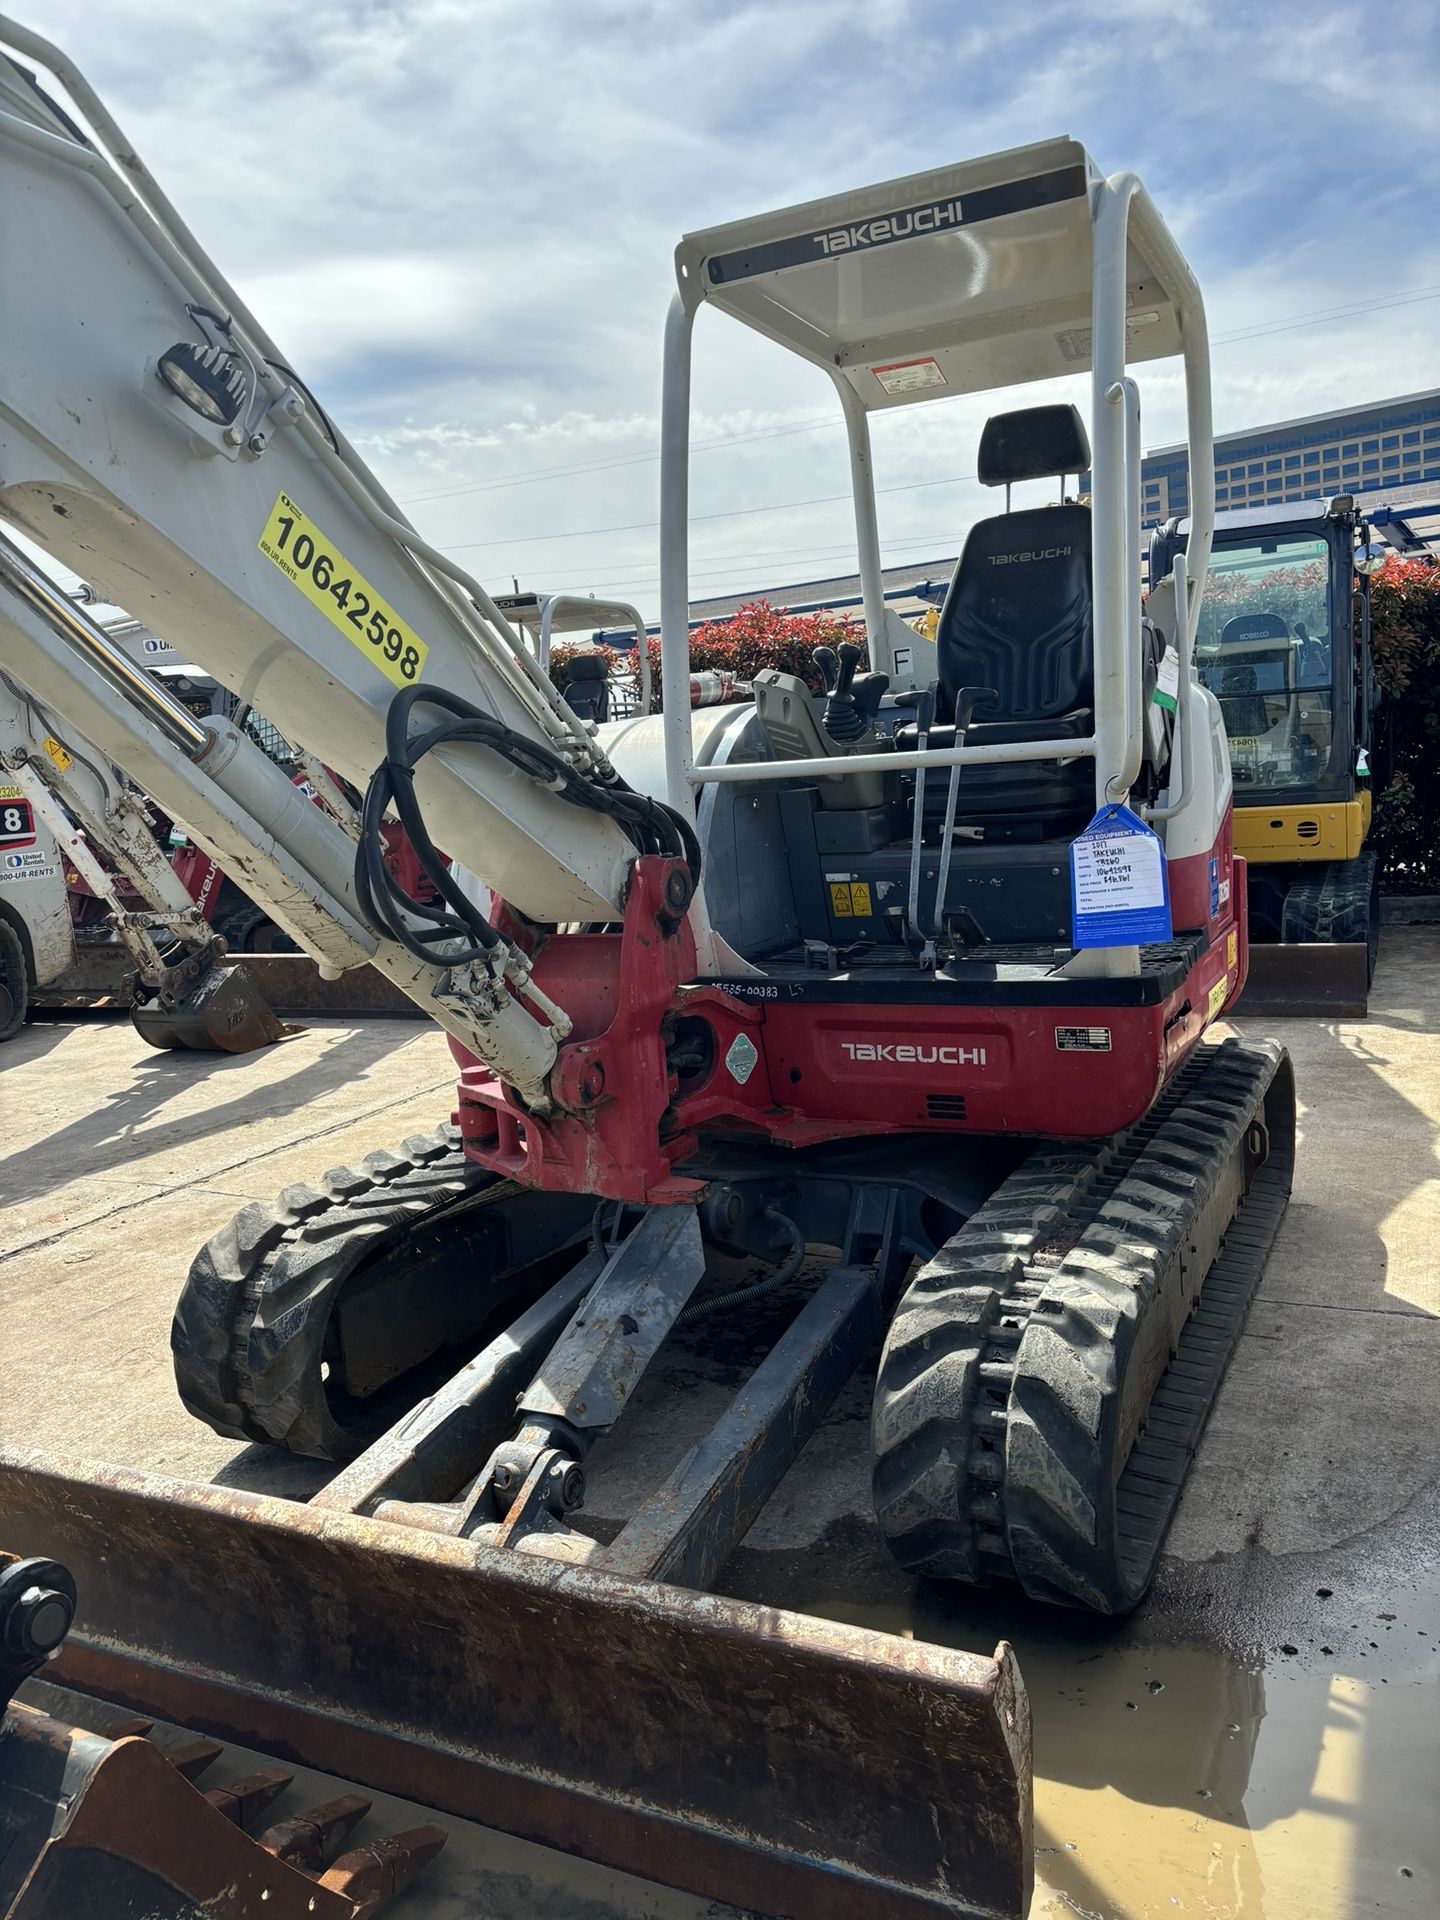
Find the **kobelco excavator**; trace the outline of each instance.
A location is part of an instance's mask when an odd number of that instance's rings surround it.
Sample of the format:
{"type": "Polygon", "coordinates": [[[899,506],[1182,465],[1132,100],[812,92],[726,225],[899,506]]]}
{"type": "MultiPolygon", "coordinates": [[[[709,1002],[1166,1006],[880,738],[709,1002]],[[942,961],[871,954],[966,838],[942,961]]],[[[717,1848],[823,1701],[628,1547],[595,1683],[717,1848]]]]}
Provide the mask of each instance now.
{"type": "Polygon", "coordinates": [[[906,1569],[1119,1615],[1141,1600],[1287,1197],[1293,1150],[1293,1078],[1279,1047],[1205,1040],[1246,977],[1246,934],[1222,713],[1191,667],[1212,523],[1210,396],[1204,310],[1193,277],[1140,183],[1063,137],[685,236],[664,345],[661,712],[598,728],[562,702],[487,591],[407,523],[282,352],[219,273],[81,75],[35,35],[1,22],[0,131],[10,272],[0,288],[0,515],[288,730],[365,797],[354,840],[224,721],[199,722],[135,679],[14,544],[0,546],[0,629],[13,675],[67,715],[200,840],[325,968],[375,964],[447,1032],[458,1079],[452,1124],[242,1212],[195,1258],[174,1319],[175,1375],[186,1406],[218,1431],[342,1463],[308,1504],[13,1453],[0,1467],[0,1526],[32,1569],[13,1578],[10,1640],[49,1641],[66,1684],[759,1912],[854,1917],[1024,1913],[1031,1884],[1029,1713],[1015,1665],[733,1603],[707,1591],[839,1388],[883,1337],[871,1432],[876,1522],[906,1569]],[[820,697],[778,670],[757,676],[753,701],[692,711],[688,700],[686,490],[692,325],[709,307],[829,375],[847,424],[871,670],[841,647],[820,697]],[[885,611],[868,433],[875,411],[1090,371],[1090,410],[1049,403],[991,418],[977,460],[1006,507],[971,528],[929,652],[885,611]],[[585,1520],[586,1465],[676,1325],[717,1326],[805,1274],[809,1291],[728,1411],[607,1538],[585,1520]],[[1140,393],[1130,363],[1182,355],[1196,528],[1142,616],[1139,588],[1140,393]],[[397,890],[378,852],[388,819],[402,824],[436,892],[429,905],[397,890]],[[767,1265],[754,1287],[714,1291],[712,1249],[767,1265]],[[1062,503],[1011,508],[1011,490],[1036,481],[1062,503]],[[1064,499],[1064,477],[1090,469],[1092,504],[1064,499]],[[1167,654],[1176,661],[1174,711],[1155,698],[1167,654]]]}
{"type": "MultiPolygon", "coordinates": [[[[1369,760],[1378,694],[1370,646],[1370,576],[1382,563],[1371,554],[1370,531],[1352,496],[1228,511],[1218,516],[1210,564],[1210,586],[1196,648],[1197,671],[1219,699],[1226,724],[1236,794],[1234,839],[1246,862],[1248,922],[1258,958],[1248,983],[1246,1010],[1257,1014],[1363,1016],[1380,946],[1379,868],[1375,850],[1366,846],[1371,819],[1369,760]]],[[[1176,519],[1154,530],[1149,551],[1152,577],[1163,578],[1189,535],[1186,521],[1176,519]]]]}

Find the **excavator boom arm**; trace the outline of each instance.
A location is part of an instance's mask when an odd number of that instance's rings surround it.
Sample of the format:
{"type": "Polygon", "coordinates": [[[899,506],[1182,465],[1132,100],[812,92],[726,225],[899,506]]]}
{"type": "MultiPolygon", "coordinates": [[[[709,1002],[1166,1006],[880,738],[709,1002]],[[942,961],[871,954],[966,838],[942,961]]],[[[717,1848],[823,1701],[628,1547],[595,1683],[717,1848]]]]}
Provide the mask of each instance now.
{"type": "MultiPolygon", "coordinates": [[[[6,177],[6,255],[33,263],[25,273],[5,274],[0,304],[7,363],[0,385],[0,515],[260,710],[274,715],[327,765],[362,787],[385,753],[385,714],[396,691],[420,684],[440,688],[493,716],[521,746],[543,747],[602,782],[610,772],[591,735],[563,703],[485,591],[417,535],[193,238],[102,106],[54,47],[0,17],[0,42],[59,76],[93,132],[89,138],[9,58],[0,62],[0,161],[6,177]]],[[[636,848],[613,816],[570,805],[549,785],[483,746],[454,744],[429,755],[415,782],[437,843],[533,921],[616,918],[636,848]]]]}

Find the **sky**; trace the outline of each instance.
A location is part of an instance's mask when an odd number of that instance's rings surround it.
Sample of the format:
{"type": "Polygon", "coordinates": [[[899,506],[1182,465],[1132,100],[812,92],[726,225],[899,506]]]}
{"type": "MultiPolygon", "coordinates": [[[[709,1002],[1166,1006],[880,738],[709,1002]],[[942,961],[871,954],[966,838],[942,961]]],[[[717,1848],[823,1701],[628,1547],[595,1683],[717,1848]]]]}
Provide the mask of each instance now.
{"type": "MultiPolygon", "coordinates": [[[[683,232],[1063,133],[1083,141],[1105,171],[1137,171],[1197,273],[1210,319],[1217,433],[1440,384],[1440,244],[1432,216],[1440,142],[1440,11],[1431,0],[1395,0],[1380,12],[1333,4],[1011,0],[1006,5],[910,0],[228,0],[165,26],[151,0],[11,0],[78,63],[212,256],[422,533],[495,589],[596,592],[658,611],[659,347],[683,232]]],[[[703,315],[695,337],[692,598],[842,574],[855,564],[844,438],[827,378],[721,315],[703,315]]],[[[1001,396],[904,409],[874,422],[882,545],[887,564],[950,555],[991,502],[973,477],[977,431],[1001,396]]],[[[1140,368],[1146,446],[1184,437],[1179,362],[1140,368]]],[[[1086,396],[1079,382],[1029,389],[1024,401],[1086,396]]]]}

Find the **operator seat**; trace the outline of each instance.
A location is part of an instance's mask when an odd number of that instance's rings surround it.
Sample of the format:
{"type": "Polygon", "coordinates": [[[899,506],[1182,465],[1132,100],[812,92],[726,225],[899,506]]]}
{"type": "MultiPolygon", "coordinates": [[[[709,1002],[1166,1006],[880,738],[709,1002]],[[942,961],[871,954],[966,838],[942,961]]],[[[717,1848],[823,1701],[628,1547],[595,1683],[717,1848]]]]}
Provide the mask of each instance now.
{"type": "Polygon", "coordinates": [[[564,682],[563,696],[568,705],[583,719],[604,722],[608,717],[608,661],[602,653],[581,653],[568,658],[563,667],[564,682]]]}
{"type": "MultiPolygon", "coordinates": [[[[937,721],[952,722],[958,694],[963,687],[992,687],[1000,698],[979,709],[966,734],[966,745],[1009,744],[1019,740],[1085,738],[1094,728],[1091,512],[1087,504],[1070,503],[1008,512],[979,522],[969,531],[937,626],[937,721]]],[[[959,818],[982,821],[991,835],[1006,818],[1032,833],[1043,824],[1046,834],[1080,830],[1093,813],[1094,777],[1092,761],[1073,757],[1065,761],[965,767],[959,786],[959,818]]],[[[986,486],[1007,486],[1023,480],[1080,475],[1090,466],[1088,437],[1076,407],[1061,403],[996,415],[987,422],[979,446],[978,477],[986,486]]],[[[927,744],[937,748],[953,743],[953,725],[936,724],[927,744]]],[[[928,782],[927,813],[943,796],[944,781],[928,782]]],[[[915,744],[913,727],[897,734],[897,747],[915,744]]]]}
{"type": "Polygon", "coordinates": [[[1273,668],[1280,661],[1282,686],[1274,691],[1289,691],[1290,631],[1283,617],[1271,612],[1254,612],[1233,617],[1222,629],[1219,641],[1219,685],[1216,691],[1227,733],[1231,738],[1260,737],[1270,731],[1273,722],[1260,685],[1259,667],[1273,668]]]}

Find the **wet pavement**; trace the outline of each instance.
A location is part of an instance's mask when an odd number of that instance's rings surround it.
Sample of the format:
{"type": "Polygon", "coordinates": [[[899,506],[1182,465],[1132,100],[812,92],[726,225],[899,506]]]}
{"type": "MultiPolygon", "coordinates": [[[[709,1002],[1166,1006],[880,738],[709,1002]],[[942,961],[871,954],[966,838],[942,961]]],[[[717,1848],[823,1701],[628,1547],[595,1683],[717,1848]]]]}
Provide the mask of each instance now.
{"type": "MultiPolygon", "coordinates": [[[[1132,1920],[1179,1914],[1293,1920],[1440,1914],[1440,1532],[1440,1169],[1440,931],[1390,928],[1368,1023],[1272,1023],[1294,1054],[1303,1115],[1295,1196],[1218,1403],[1149,1601],[1123,1626],[908,1579],[890,1565],[869,1513],[865,1370],[845,1391],[718,1582],[729,1593],[984,1652],[1006,1637],[1019,1653],[1035,1716],[1037,1916],[1132,1920]]],[[[241,1203],[437,1122],[447,1108],[444,1043],[403,1023],[318,1023],[295,1042],[219,1069],[151,1055],[118,1024],[37,1027],[5,1054],[10,1131],[1,1171],[14,1198],[0,1280],[7,1387],[4,1439],[304,1497],[324,1471],[235,1446],[192,1426],[174,1403],[164,1340],[188,1253],[241,1203]]],[[[596,1454],[588,1512],[603,1536],[724,1406],[787,1300],[779,1295],[743,1327],[707,1325],[704,1353],[677,1342],[642,1388],[624,1428],[596,1454]]],[[[466,1828],[427,1893],[423,1911],[525,1916],[687,1920],[726,1912],[466,1828]]]]}

